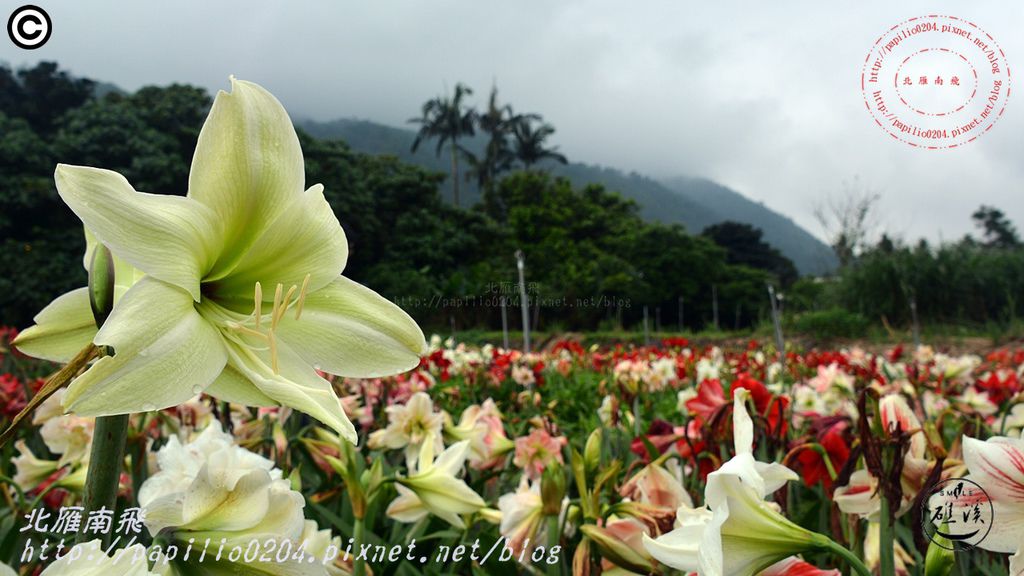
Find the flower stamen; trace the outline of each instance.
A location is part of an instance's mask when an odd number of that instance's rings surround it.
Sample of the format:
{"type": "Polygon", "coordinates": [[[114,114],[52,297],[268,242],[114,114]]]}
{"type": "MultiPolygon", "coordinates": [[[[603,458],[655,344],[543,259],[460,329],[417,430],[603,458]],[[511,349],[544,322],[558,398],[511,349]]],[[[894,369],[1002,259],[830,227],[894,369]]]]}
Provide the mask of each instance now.
{"type": "Polygon", "coordinates": [[[311,275],[307,274],[304,279],[302,285],[298,299],[296,303],[296,312],[295,319],[298,320],[300,319],[303,307],[311,277],[311,275]]]}
{"type": "Polygon", "coordinates": [[[278,359],[276,338],[272,329],[267,332],[269,340],[271,358],[272,366],[272,370],[275,375],[279,374],[279,366],[278,359]]]}
{"type": "Polygon", "coordinates": [[[262,305],[262,289],[261,284],[258,280],[255,284],[254,305],[255,327],[258,331],[261,327],[262,305]]]}
{"type": "Polygon", "coordinates": [[[275,309],[272,319],[272,329],[276,329],[277,326],[281,319],[287,311],[292,297],[297,290],[297,286],[292,285],[285,295],[279,307],[275,309]]]}
{"type": "Polygon", "coordinates": [[[264,333],[232,321],[227,323],[228,327],[240,333],[259,338],[266,341],[268,336],[264,333]]]}

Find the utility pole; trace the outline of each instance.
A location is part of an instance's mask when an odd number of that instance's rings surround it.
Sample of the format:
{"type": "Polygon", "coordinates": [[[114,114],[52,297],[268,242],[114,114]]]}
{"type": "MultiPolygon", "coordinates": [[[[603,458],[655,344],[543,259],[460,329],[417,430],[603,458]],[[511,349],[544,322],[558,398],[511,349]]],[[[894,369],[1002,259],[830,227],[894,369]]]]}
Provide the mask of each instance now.
{"type": "Polygon", "coordinates": [[[522,324],[524,344],[524,353],[530,353],[530,341],[529,304],[525,281],[525,257],[522,250],[516,250],[515,254],[517,264],[522,315],[522,324]]]}
{"type": "Polygon", "coordinates": [[[779,355],[780,362],[785,363],[785,347],[781,324],[779,305],[779,301],[781,295],[777,296],[773,287],[771,284],[767,284],[767,288],[769,296],[773,323],[775,333],[776,345],[779,355]]]}
{"type": "Polygon", "coordinates": [[[678,317],[679,331],[681,334],[684,330],[684,297],[680,295],[678,298],[678,317]]]}
{"type": "Polygon", "coordinates": [[[644,304],[643,309],[643,323],[644,343],[645,347],[650,345],[649,328],[649,323],[648,306],[644,304]]]}
{"type": "Polygon", "coordinates": [[[712,286],[713,306],[713,323],[715,330],[719,329],[718,299],[717,296],[717,287],[714,283],[712,286]]]}
{"type": "Polygon", "coordinates": [[[510,349],[509,329],[508,325],[507,302],[506,296],[502,292],[501,299],[501,314],[503,337],[503,345],[505,350],[510,349]]]}

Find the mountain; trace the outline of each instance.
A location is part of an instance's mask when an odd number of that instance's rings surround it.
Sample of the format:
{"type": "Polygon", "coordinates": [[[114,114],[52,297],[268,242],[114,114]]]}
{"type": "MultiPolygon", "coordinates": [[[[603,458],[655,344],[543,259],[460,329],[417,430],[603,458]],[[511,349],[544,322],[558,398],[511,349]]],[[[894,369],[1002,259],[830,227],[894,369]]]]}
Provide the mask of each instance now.
{"type": "MultiPolygon", "coordinates": [[[[763,230],[765,240],[792,260],[801,274],[822,274],[834,269],[836,262],[830,248],[787,217],[724,186],[703,178],[678,177],[662,182],[634,172],[628,174],[613,168],[576,163],[565,165],[554,164],[549,167],[552,173],[567,177],[577,186],[596,182],[640,204],[642,216],[648,220],[682,224],[692,233],[699,233],[708,226],[727,220],[747,223],[763,230]]],[[[450,171],[450,157],[447,148],[438,157],[434,142],[424,142],[416,153],[411,152],[415,131],[357,119],[341,119],[328,122],[300,121],[296,125],[317,138],[344,140],[355,150],[365,153],[394,155],[403,161],[446,174],[450,171]]],[[[480,193],[472,183],[466,182],[461,192],[467,204],[475,203],[480,193]]],[[[470,138],[465,144],[470,149],[482,148],[483,139],[470,138]]]]}

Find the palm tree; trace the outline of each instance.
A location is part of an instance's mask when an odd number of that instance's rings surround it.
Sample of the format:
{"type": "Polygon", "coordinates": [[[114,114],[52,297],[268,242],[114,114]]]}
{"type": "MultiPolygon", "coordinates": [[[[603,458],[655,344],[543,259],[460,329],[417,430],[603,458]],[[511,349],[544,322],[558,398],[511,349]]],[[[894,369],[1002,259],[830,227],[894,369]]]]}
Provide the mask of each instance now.
{"type": "Polygon", "coordinates": [[[467,148],[462,150],[470,166],[466,174],[467,180],[474,178],[482,193],[486,195],[499,174],[512,168],[516,156],[509,142],[515,126],[524,116],[516,116],[510,105],[499,106],[496,86],[493,86],[489,98],[487,111],[477,117],[479,129],[488,135],[488,140],[480,157],[467,148]]]}
{"type": "Polygon", "coordinates": [[[558,151],[558,147],[546,148],[544,144],[548,137],[555,132],[554,126],[542,122],[540,117],[536,115],[521,116],[514,125],[513,132],[515,141],[514,152],[516,157],[528,171],[535,164],[544,160],[550,159],[563,164],[567,164],[567,158],[558,151]],[[536,120],[542,123],[535,129],[533,125],[536,120]]]}
{"type": "Polygon", "coordinates": [[[460,152],[459,139],[464,136],[473,136],[476,119],[476,111],[463,105],[463,98],[472,94],[472,89],[458,82],[452,97],[440,96],[427,101],[422,107],[421,117],[410,119],[409,122],[419,124],[420,128],[412,145],[412,152],[416,152],[422,140],[437,139],[436,155],[440,155],[446,143],[450,146],[453,195],[454,206],[459,206],[459,176],[458,157],[460,152]]]}

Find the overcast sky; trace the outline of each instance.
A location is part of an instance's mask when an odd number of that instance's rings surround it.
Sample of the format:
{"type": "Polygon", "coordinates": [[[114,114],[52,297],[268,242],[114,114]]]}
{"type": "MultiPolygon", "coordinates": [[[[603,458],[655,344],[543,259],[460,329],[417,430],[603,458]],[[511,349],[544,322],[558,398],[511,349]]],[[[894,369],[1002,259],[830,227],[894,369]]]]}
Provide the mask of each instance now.
{"type": "Polygon", "coordinates": [[[262,83],[280,99],[295,118],[357,117],[402,126],[426,99],[462,80],[477,89],[476,103],[482,104],[492,80],[517,110],[540,112],[559,129],[554,140],[571,159],[660,176],[685,175],[709,177],[785,214],[820,236],[812,207],[854,180],[880,194],[883,228],[905,238],[954,239],[971,230],[970,213],[981,203],[997,205],[1024,229],[1024,101],[1011,96],[1004,118],[985,136],[965,147],[936,152],[913,148],[889,138],[867,115],[860,90],[860,70],[877,37],[905,18],[932,13],[951,14],[974,22],[994,37],[1006,53],[1011,71],[1024,70],[1024,2],[829,2],[560,1],[542,0],[499,2],[477,0],[256,2],[242,1],[111,2],[70,0],[36,0],[52,17],[54,30],[49,44],[30,53],[3,41],[0,59],[16,66],[53,58],[73,72],[132,90],[147,84],[192,83],[214,90],[228,87],[228,74],[262,83]]]}

